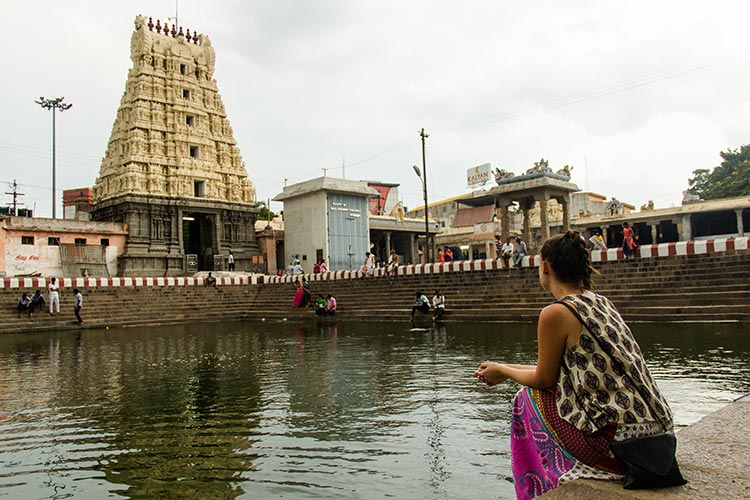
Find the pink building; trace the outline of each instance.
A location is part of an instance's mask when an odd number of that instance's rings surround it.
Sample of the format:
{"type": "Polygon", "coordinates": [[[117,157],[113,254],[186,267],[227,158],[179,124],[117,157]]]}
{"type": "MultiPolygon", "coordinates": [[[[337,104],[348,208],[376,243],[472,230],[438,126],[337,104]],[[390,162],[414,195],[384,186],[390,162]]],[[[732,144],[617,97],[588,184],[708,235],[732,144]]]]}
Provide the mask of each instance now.
{"type": "Polygon", "coordinates": [[[118,272],[118,259],[124,251],[127,234],[127,225],[117,223],[57,219],[15,217],[0,217],[0,276],[9,277],[23,276],[60,277],[80,277],[84,276],[101,277],[116,276],[118,272]]]}

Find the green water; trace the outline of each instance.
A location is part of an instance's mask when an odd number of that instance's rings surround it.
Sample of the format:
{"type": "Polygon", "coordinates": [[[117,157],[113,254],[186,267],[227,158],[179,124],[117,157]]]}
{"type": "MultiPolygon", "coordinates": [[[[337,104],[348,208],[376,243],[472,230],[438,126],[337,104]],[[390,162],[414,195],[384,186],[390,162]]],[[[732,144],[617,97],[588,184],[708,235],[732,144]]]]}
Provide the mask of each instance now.
{"type": "MultiPolygon", "coordinates": [[[[479,362],[487,358],[527,364],[535,359],[535,325],[526,324],[467,324],[412,331],[410,325],[377,322],[320,324],[232,322],[134,329],[86,330],[80,333],[0,335],[0,497],[29,499],[56,498],[96,499],[109,498],[227,499],[231,498],[404,499],[513,498],[508,437],[510,402],[518,386],[511,383],[489,389],[470,376],[479,362]]],[[[750,336],[745,325],[635,325],[634,329],[649,364],[673,408],[678,425],[688,425],[750,390],[750,336]]]]}

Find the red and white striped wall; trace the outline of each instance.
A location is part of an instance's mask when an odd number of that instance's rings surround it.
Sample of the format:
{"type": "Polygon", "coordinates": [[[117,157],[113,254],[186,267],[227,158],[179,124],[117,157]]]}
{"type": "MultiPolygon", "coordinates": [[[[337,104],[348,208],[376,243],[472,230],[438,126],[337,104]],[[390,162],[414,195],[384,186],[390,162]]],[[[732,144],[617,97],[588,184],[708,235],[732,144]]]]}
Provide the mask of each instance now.
{"type": "MultiPolygon", "coordinates": [[[[736,250],[748,250],[749,237],[709,240],[702,240],[639,246],[637,253],[640,258],[649,258],[682,255],[704,254],[736,250]]],[[[483,260],[457,261],[446,263],[437,263],[419,264],[399,266],[396,271],[396,275],[412,275],[472,271],[493,270],[505,268],[500,259],[484,259],[483,260]]],[[[309,274],[297,276],[264,276],[265,283],[292,283],[302,276],[309,281],[324,281],[354,279],[364,277],[358,270],[348,270],[317,274],[309,274]]],[[[598,262],[624,260],[625,256],[621,247],[611,249],[592,252],[592,262],[598,262]]],[[[540,255],[524,256],[520,267],[538,267],[540,260],[540,255]]],[[[385,276],[386,268],[379,268],[374,271],[374,277],[385,276]]]]}
{"type": "MultiPolygon", "coordinates": [[[[63,278],[59,280],[62,288],[126,287],[181,286],[198,286],[205,285],[205,279],[201,277],[116,277],[112,278],[63,278]]],[[[32,277],[23,278],[7,278],[0,280],[0,288],[11,288],[36,289],[45,290],[50,278],[32,277]]],[[[216,285],[254,285],[263,282],[264,275],[252,275],[242,277],[236,276],[226,277],[216,276],[216,285]]]]}
{"type": "MultiPolygon", "coordinates": [[[[654,258],[679,255],[694,255],[715,253],[736,250],[748,250],[750,237],[691,241],[640,246],[637,250],[638,258],[654,258]]],[[[201,277],[124,277],[122,278],[64,278],[60,279],[62,288],[129,287],[182,286],[205,286],[205,279],[201,277]]],[[[255,285],[264,283],[275,284],[292,283],[302,276],[309,281],[330,281],[362,278],[362,273],[353,270],[295,276],[272,276],[254,275],[242,277],[236,276],[228,277],[216,276],[216,285],[255,285]]],[[[504,267],[500,259],[484,259],[478,260],[420,264],[399,266],[396,270],[396,275],[414,275],[473,271],[496,270],[504,267]]],[[[28,277],[0,279],[0,288],[46,289],[48,278],[28,277]]],[[[622,247],[592,252],[592,262],[599,262],[624,260],[622,247]]],[[[538,267],[540,260],[539,255],[524,256],[520,267],[538,267]]],[[[374,277],[386,276],[386,268],[379,268],[374,271],[374,277]]]]}

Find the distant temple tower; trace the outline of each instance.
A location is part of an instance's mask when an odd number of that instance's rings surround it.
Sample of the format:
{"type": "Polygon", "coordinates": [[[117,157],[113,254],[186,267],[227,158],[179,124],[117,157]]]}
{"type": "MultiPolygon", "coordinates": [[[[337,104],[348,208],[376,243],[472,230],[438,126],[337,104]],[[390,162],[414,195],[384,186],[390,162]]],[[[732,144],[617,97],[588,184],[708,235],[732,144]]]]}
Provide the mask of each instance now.
{"type": "Polygon", "coordinates": [[[197,270],[219,270],[231,249],[238,270],[248,270],[252,256],[258,254],[254,228],[257,213],[254,190],[238,148],[214,79],[215,52],[207,36],[165,24],[138,15],[131,41],[131,58],[133,62],[94,189],[93,220],[127,222],[129,235],[124,256],[119,268],[125,276],[158,276],[181,275],[197,270]]]}

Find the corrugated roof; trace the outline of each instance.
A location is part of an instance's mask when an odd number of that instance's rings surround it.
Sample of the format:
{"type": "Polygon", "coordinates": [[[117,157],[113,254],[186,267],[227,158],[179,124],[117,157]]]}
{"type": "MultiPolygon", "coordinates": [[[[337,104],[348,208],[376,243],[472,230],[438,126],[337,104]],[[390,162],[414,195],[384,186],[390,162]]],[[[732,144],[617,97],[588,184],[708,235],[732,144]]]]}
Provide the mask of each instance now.
{"type": "Polygon", "coordinates": [[[472,226],[477,223],[492,222],[494,211],[494,204],[487,205],[472,207],[465,207],[458,208],[453,219],[452,227],[459,227],[472,226]]]}

